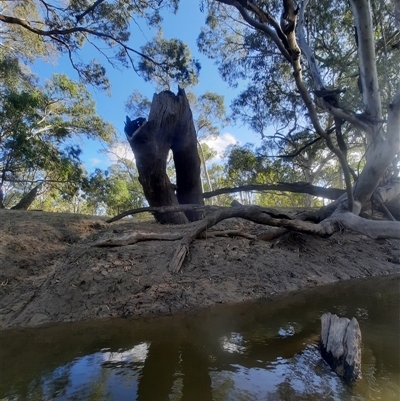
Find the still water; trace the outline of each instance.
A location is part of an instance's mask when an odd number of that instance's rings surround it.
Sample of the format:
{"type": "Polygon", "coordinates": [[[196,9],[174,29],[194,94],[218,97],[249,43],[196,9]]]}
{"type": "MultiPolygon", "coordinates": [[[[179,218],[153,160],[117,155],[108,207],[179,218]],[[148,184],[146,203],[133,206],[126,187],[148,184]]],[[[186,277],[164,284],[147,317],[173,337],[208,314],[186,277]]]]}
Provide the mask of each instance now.
{"type": "Polygon", "coordinates": [[[190,316],[149,319],[145,321],[113,320],[91,323],[64,324],[46,328],[23,330],[8,330],[0,332],[0,400],[94,400],[184,401],[261,400],[269,401],[288,400],[367,400],[398,401],[400,396],[400,275],[331,285],[266,300],[232,306],[218,306],[190,316]],[[347,386],[335,376],[320,358],[316,345],[320,327],[319,316],[328,311],[359,320],[363,338],[362,368],[363,378],[353,386],[347,386]]]}

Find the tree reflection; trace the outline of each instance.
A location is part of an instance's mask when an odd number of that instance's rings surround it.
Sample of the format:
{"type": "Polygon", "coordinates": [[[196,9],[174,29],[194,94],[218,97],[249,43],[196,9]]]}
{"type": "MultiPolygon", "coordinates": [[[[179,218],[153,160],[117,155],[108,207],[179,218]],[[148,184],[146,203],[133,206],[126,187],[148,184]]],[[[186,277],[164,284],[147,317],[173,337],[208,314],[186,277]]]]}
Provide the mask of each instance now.
{"type": "MultiPolygon", "coordinates": [[[[358,294],[352,286],[347,299],[343,294],[334,294],[323,303],[321,294],[308,300],[292,297],[292,307],[285,306],[283,314],[280,308],[255,310],[257,306],[250,311],[243,306],[237,309],[224,309],[222,314],[213,312],[193,317],[159,320],[152,322],[137,322],[118,320],[87,325],[74,325],[14,332],[0,332],[0,359],[3,364],[0,379],[0,399],[5,401],[28,400],[80,400],[194,401],[263,400],[267,401],[302,400],[397,400],[400,387],[398,382],[399,366],[398,353],[392,351],[399,335],[398,318],[399,312],[397,279],[395,291],[379,291],[379,299],[387,300],[384,312],[375,298],[371,299],[371,292],[362,287],[358,294]],[[351,316],[362,307],[367,318],[361,321],[365,329],[363,333],[363,379],[349,390],[322,361],[314,344],[320,327],[319,318],[322,312],[345,304],[351,316]]],[[[374,295],[378,291],[374,283],[374,295]]]]}

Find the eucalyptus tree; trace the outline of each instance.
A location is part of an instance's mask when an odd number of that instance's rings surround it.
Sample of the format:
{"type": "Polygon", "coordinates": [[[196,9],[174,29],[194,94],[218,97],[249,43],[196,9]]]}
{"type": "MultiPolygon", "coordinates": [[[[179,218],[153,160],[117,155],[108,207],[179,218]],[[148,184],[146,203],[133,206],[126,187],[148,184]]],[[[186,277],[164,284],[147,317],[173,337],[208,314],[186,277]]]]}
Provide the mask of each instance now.
{"type": "MultiPolygon", "coordinates": [[[[43,189],[43,183],[61,187],[64,192],[73,193],[78,189],[80,181],[85,173],[80,160],[81,151],[78,138],[82,137],[110,141],[115,132],[113,126],[97,116],[94,102],[83,84],[74,82],[64,75],[55,75],[41,86],[37,83],[34,76],[23,69],[16,59],[5,56],[0,59],[0,207],[15,205],[16,196],[11,204],[6,198],[7,193],[15,195],[21,190],[38,192],[39,186],[43,189]]],[[[25,208],[30,205],[25,202],[17,207],[25,208]]]]}
{"type": "Polygon", "coordinates": [[[82,187],[82,198],[85,199],[87,208],[93,214],[105,214],[110,216],[121,213],[122,211],[145,206],[145,199],[139,182],[137,176],[133,162],[126,161],[126,165],[114,164],[104,171],[97,169],[84,180],[82,187]]]}
{"type": "MultiPolygon", "coordinates": [[[[360,222],[354,217],[367,207],[375,194],[378,202],[399,195],[398,171],[397,165],[390,171],[393,162],[397,163],[400,146],[400,90],[397,69],[399,35],[394,2],[362,0],[347,3],[336,1],[331,2],[287,1],[214,0],[205,2],[208,6],[208,29],[202,32],[199,42],[203,50],[218,60],[222,77],[233,83],[242,78],[249,80],[249,87],[258,98],[254,103],[273,120],[280,124],[298,119],[302,129],[306,129],[324,141],[326,151],[332,152],[340,163],[345,178],[347,193],[346,199],[338,201],[336,206],[351,212],[340,215],[344,222],[360,222]],[[364,166],[358,177],[353,177],[347,158],[347,144],[343,134],[347,131],[347,126],[366,146],[364,166]],[[392,178],[391,190],[377,191],[386,174],[392,178]]],[[[264,128],[266,121],[254,113],[251,121],[260,131],[264,128]]]]}
{"type": "Polygon", "coordinates": [[[225,171],[228,188],[223,188],[218,191],[229,191],[235,188],[239,191],[240,202],[244,204],[258,204],[264,206],[305,206],[305,196],[301,194],[292,193],[290,184],[285,187],[279,184],[297,182],[301,181],[301,175],[290,164],[286,163],[281,159],[273,159],[264,157],[262,148],[255,148],[252,144],[247,144],[243,146],[236,145],[228,147],[225,156],[226,160],[225,171]]]}

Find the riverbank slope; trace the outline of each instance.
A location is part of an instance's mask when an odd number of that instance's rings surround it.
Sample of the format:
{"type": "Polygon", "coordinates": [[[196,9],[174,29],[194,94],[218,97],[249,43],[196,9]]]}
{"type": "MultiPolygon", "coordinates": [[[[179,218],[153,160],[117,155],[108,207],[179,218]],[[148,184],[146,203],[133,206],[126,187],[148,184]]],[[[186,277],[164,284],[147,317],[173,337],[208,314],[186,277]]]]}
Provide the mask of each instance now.
{"type": "MultiPolygon", "coordinates": [[[[175,249],[176,241],[149,241],[121,247],[99,248],[92,246],[98,241],[134,232],[149,233],[186,233],[195,223],[182,226],[162,226],[154,222],[137,222],[133,219],[124,219],[108,225],[102,217],[29,211],[0,210],[0,324],[2,328],[15,327],[32,327],[50,323],[76,321],[117,316],[130,317],[165,315],[207,307],[218,303],[235,302],[270,297],[279,293],[353,278],[400,273],[400,240],[375,241],[360,235],[346,232],[324,239],[302,234],[290,233],[273,242],[256,241],[240,237],[221,237],[195,240],[179,274],[169,273],[168,266],[175,249]]],[[[231,219],[220,223],[212,229],[238,229],[254,234],[266,228],[240,219],[231,219]]]]}

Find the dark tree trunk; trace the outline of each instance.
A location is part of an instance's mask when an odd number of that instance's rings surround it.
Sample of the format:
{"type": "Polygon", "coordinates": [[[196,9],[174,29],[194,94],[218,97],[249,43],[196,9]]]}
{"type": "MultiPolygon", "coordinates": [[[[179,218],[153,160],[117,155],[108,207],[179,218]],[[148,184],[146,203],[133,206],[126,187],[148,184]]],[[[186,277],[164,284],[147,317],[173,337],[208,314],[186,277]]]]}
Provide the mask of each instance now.
{"type": "Polygon", "coordinates": [[[14,206],[10,209],[19,210],[28,210],[28,209],[34,201],[36,198],[39,190],[42,184],[43,183],[40,183],[23,196],[19,202],[14,206]]]}
{"type": "MultiPolygon", "coordinates": [[[[145,196],[150,206],[170,206],[189,203],[198,204],[203,204],[200,176],[200,161],[197,151],[197,139],[193,123],[192,114],[184,90],[179,88],[177,96],[168,90],[154,95],[148,121],[138,127],[128,119],[125,128],[128,140],[135,156],[140,182],[143,188],[145,196]],[[177,180],[176,186],[171,183],[166,173],[167,159],[170,148],[172,148],[177,180]]],[[[182,224],[199,219],[201,215],[197,212],[177,213],[171,213],[155,214],[156,219],[161,223],[176,224],[182,224]]]]}
{"type": "Polygon", "coordinates": [[[5,208],[4,203],[4,193],[2,189],[2,185],[0,185],[0,209],[4,209],[5,208]]]}
{"type": "MultiPolygon", "coordinates": [[[[197,141],[197,136],[194,125],[192,113],[184,90],[180,88],[177,96],[179,101],[180,111],[179,117],[171,144],[176,173],[176,181],[177,187],[176,192],[179,204],[204,204],[201,181],[201,162],[198,154],[197,141]]],[[[186,212],[187,218],[191,221],[199,220],[202,215],[198,212],[186,212]]]]}

